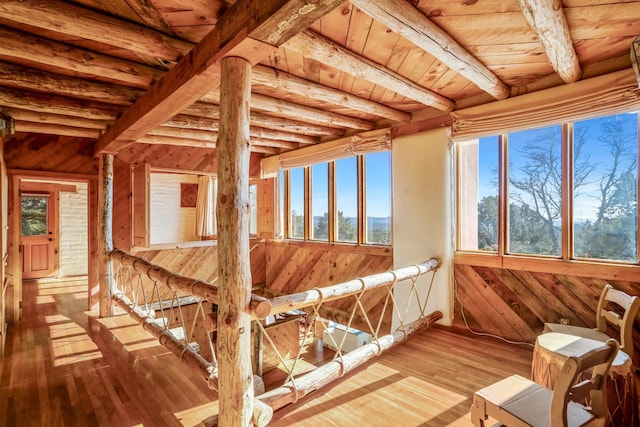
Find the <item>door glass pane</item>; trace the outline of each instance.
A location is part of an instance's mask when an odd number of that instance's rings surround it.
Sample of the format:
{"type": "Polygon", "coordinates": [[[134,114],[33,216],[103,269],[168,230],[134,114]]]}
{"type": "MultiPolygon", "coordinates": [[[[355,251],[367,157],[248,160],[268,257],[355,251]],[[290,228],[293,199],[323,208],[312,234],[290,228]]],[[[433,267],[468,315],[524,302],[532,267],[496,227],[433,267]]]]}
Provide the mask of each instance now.
{"type": "Polygon", "coordinates": [[[47,212],[48,198],[43,196],[26,196],[21,198],[21,232],[23,236],[46,236],[48,231],[47,222],[47,212]]]}
{"type": "Polygon", "coordinates": [[[580,258],[604,259],[635,262],[637,258],[637,191],[638,173],[636,160],[638,155],[638,113],[632,113],[598,118],[574,123],[574,256],[580,258]]]}
{"type": "Polygon", "coordinates": [[[328,162],[311,166],[311,217],[313,220],[312,235],[311,239],[328,241],[328,162]]]}
{"type": "Polygon", "coordinates": [[[357,202],[358,198],[357,183],[357,167],[356,156],[335,161],[336,200],[337,212],[337,241],[346,242],[357,242],[357,234],[358,214],[357,202]]]}
{"type": "Polygon", "coordinates": [[[366,204],[366,243],[379,244],[383,244],[387,245],[391,244],[391,155],[388,151],[369,154],[365,155],[365,169],[366,173],[365,180],[366,204]]]}
{"type": "Polygon", "coordinates": [[[561,226],[561,126],[550,127],[513,133],[508,135],[509,181],[509,252],[514,253],[560,256],[561,252],[560,230],[561,226]]]}

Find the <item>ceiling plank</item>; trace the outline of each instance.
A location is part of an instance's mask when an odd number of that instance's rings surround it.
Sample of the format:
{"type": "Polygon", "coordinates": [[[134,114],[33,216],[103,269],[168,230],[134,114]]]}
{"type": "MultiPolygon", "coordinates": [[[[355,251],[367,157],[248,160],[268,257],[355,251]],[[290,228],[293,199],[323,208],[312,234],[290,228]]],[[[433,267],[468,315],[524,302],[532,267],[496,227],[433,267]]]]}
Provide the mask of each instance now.
{"type": "Polygon", "coordinates": [[[237,55],[245,58],[255,65],[259,60],[268,55],[280,44],[296,33],[306,28],[319,18],[342,2],[338,0],[320,0],[313,3],[302,4],[295,0],[284,0],[264,2],[256,2],[249,0],[240,0],[232,5],[230,9],[222,16],[215,29],[210,33],[158,82],[118,119],[97,142],[96,153],[109,152],[117,152],[119,143],[134,141],[181,111],[199,99],[211,90],[218,87],[220,82],[220,60],[227,55],[237,55]]]}
{"type": "Polygon", "coordinates": [[[409,122],[412,116],[410,113],[404,112],[370,100],[358,97],[336,89],[309,81],[287,73],[258,64],[252,69],[252,83],[256,84],[260,84],[313,99],[321,100],[328,103],[352,109],[384,118],[390,120],[400,122],[409,122]]]}
{"type": "Polygon", "coordinates": [[[80,128],[96,129],[102,131],[106,129],[111,122],[112,121],[89,119],[75,116],[56,114],[44,112],[38,112],[16,108],[0,106],[0,111],[18,121],[22,121],[35,122],[49,124],[63,124],[69,126],[74,126],[80,128]]]}
{"type": "Polygon", "coordinates": [[[565,83],[577,82],[582,76],[582,72],[577,54],[575,50],[561,0],[518,0],[526,21],[531,28],[538,36],[545,50],[551,65],[565,83]]]}
{"type": "Polygon", "coordinates": [[[81,38],[93,40],[117,47],[129,50],[145,56],[150,56],[166,60],[175,61],[182,57],[193,47],[192,43],[181,40],[130,22],[56,0],[3,0],[0,4],[0,17],[31,26],[81,38]]]}
{"type": "Polygon", "coordinates": [[[408,2],[404,0],[351,0],[352,4],[406,39],[435,57],[451,69],[470,80],[480,88],[497,99],[503,99],[509,96],[509,87],[475,57],[457,42],[448,34],[426,17],[408,2]]]}
{"type": "Polygon", "coordinates": [[[151,1],[147,0],[126,0],[127,3],[131,8],[145,24],[149,27],[167,34],[176,35],[174,30],[165,20],[161,14],[151,1]]]}
{"type": "Polygon", "coordinates": [[[426,89],[394,72],[352,52],[329,40],[310,31],[306,31],[295,36],[285,44],[285,48],[294,50],[307,57],[312,58],[320,62],[344,71],[352,75],[386,88],[408,98],[444,111],[451,111],[454,107],[454,103],[450,100],[426,89]]]}

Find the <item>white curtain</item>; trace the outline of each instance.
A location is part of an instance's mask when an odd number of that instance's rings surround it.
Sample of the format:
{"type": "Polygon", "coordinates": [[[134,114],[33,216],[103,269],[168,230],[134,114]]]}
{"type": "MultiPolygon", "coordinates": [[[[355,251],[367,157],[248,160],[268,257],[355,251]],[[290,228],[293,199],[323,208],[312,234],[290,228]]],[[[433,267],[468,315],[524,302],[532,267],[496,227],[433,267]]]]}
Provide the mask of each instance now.
{"type": "Polygon", "coordinates": [[[554,125],[596,117],[640,110],[640,91],[633,70],[629,69],[624,70],[569,84],[452,112],[453,123],[452,130],[452,138],[456,141],[554,125]]]}
{"type": "Polygon", "coordinates": [[[196,234],[201,237],[210,237],[216,234],[216,219],[215,215],[217,192],[216,178],[212,176],[198,176],[198,191],[196,205],[196,234]]]}

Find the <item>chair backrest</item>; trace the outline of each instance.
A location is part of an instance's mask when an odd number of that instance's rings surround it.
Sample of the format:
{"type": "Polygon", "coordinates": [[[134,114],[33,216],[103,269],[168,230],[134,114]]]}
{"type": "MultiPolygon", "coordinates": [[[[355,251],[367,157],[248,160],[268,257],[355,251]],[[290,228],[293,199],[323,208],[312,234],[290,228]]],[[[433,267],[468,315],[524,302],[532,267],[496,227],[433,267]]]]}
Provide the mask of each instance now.
{"type": "Polygon", "coordinates": [[[634,350],[632,334],[634,321],[640,308],[640,299],[637,295],[631,296],[624,292],[613,288],[611,285],[607,284],[604,288],[599,301],[596,313],[597,313],[596,324],[597,329],[606,334],[609,324],[613,325],[618,331],[619,335],[620,349],[626,353],[633,359],[633,354],[634,350]],[[617,307],[611,305],[613,302],[617,307]]]}
{"type": "Polygon", "coordinates": [[[568,415],[568,405],[572,401],[584,404],[584,399],[589,398],[590,411],[599,422],[594,425],[604,425],[607,419],[606,392],[605,388],[609,368],[618,350],[618,342],[610,338],[606,343],[578,357],[574,356],[568,358],[562,368],[553,391],[551,406],[551,427],[566,427],[571,425],[568,415]]]}

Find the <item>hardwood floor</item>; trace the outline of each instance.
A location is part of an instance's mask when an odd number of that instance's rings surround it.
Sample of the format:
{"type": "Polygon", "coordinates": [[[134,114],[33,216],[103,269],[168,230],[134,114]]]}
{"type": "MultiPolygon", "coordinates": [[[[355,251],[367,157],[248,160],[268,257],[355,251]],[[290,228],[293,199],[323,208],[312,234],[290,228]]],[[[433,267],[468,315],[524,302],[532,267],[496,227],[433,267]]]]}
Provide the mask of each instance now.
{"type": "MultiPolygon", "coordinates": [[[[27,282],[24,287],[23,322],[9,329],[6,356],[0,364],[0,426],[162,426],[197,425],[207,417],[217,412],[217,396],[205,383],[126,316],[97,320],[86,314],[86,282],[68,281],[47,283],[27,282]]],[[[513,373],[529,376],[532,348],[509,345],[496,340],[459,335],[445,328],[438,327],[423,331],[379,358],[326,388],[315,392],[275,414],[270,426],[470,426],[469,409],[471,396],[475,390],[513,373]]]]}

